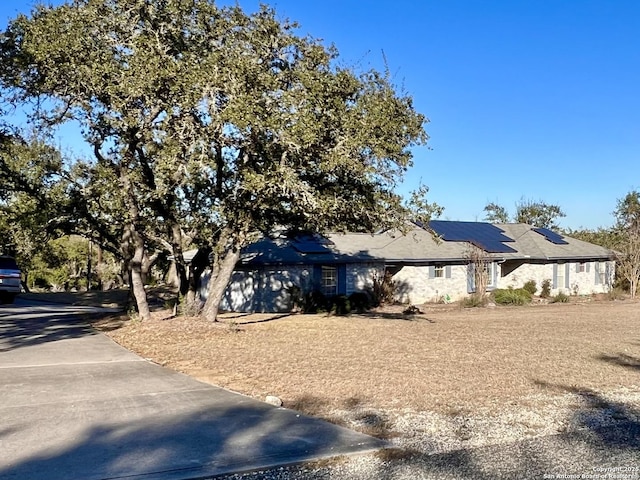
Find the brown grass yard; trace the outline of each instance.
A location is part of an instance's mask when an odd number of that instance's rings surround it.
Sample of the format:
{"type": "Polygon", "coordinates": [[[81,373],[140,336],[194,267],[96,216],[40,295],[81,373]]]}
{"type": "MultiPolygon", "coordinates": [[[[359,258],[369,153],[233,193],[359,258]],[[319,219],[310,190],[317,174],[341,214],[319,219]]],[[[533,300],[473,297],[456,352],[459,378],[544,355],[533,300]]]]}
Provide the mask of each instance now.
{"type": "Polygon", "coordinates": [[[96,326],[119,343],[146,358],[204,381],[262,399],[267,395],[278,395],[286,406],[338,421],[335,410],[371,408],[381,411],[430,411],[448,415],[461,411],[498,412],[509,406],[529,406],[542,397],[589,391],[601,394],[621,389],[640,392],[640,303],[629,301],[586,301],[581,303],[466,309],[450,306],[422,306],[424,313],[409,317],[393,311],[343,317],[319,315],[224,314],[218,324],[185,317],[166,319],[168,312],[156,312],[152,320],[144,322],[118,317],[98,322],[96,326]]]}

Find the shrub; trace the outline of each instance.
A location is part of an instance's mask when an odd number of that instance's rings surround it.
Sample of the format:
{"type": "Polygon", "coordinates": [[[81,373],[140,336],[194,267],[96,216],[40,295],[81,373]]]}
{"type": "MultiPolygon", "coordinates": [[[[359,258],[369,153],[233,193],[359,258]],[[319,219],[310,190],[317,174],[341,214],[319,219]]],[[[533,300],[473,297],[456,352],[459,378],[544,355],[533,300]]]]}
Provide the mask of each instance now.
{"type": "Polygon", "coordinates": [[[510,288],[508,289],[496,289],[493,293],[494,300],[496,304],[507,305],[523,305],[527,304],[531,302],[531,293],[527,290],[523,288],[515,289],[510,288]]]}
{"type": "Polygon", "coordinates": [[[351,311],[351,307],[349,299],[346,295],[336,295],[331,300],[331,304],[330,311],[335,313],[336,315],[341,316],[349,315],[351,311]]]}
{"type": "Polygon", "coordinates": [[[542,287],[540,295],[541,298],[547,298],[550,296],[551,290],[551,280],[547,279],[545,279],[542,283],[542,287]]]}
{"type": "Polygon", "coordinates": [[[565,303],[569,302],[570,297],[564,293],[562,292],[557,293],[552,299],[551,303],[565,303]]]}
{"type": "Polygon", "coordinates": [[[372,293],[374,306],[378,306],[384,304],[393,303],[396,290],[396,286],[393,280],[390,272],[385,272],[383,276],[377,275],[373,277],[373,283],[372,293]]]}
{"type": "Polygon", "coordinates": [[[358,313],[362,313],[372,307],[370,298],[368,294],[364,292],[353,292],[348,298],[352,310],[358,313]]]}
{"type": "Polygon", "coordinates": [[[537,288],[536,281],[534,280],[529,280],[523,285],[522,289],[523,289],[530,293],[530,295],[535,295],[537,288]]]}
{"type": "Polygon", "coordinates": [[[472,308],[485,306],[487,304],[487,300],[486,296],[478,294],[473,294],[465,298],[462,302],[462,306],[466,308],[472,308]]]}
{"type": "Polygon", "coordinates": [[[331,304],[327,298],[321,291],[317,290],[313,290],[305,295],[303,300],[302,309],[303,313],[314,313],[325,312],[330,308],[331,304]]]}
{"type": "Polygon", "coordinates": [[[625,293],[623,289],[619,287],[614,287],[606,293],[606,298],[609,300],[613,301],[618,300],[622,300],[626,297],[625,293]]]}

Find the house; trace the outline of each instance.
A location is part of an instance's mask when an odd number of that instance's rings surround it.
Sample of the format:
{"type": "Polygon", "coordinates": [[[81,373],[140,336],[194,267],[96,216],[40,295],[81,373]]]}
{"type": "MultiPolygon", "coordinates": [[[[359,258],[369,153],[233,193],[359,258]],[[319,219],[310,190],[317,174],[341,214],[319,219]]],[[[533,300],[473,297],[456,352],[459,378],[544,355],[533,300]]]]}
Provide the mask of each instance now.
{"type": "Polygon", "coordinates": [[[551,293],[586,294],[606,292],[611,287],[615,270],[613,252],[602,247],[525,224],[492,224],[484,222],[457,222],[436,220],[429,223],[430,232],[418,225],[403,233],[393,230],[373,234],[359,233],[302,236],[294,238],[263,239],[245,248],[225,293],[221,306],[223,310],[251,312],[269,312],[288,311],[292,308],[291,288],[296,287],[303,291],[317,290],[328,296],[345,295],[372,288],[375,278],[382,279],[386,272],[394,281],[396,299],[401,302],[415,304],[445,300],[456,301],[475,291],[474,264],[471,260],[473,251],[481,252],[481,267],[486,272],[487,289],[518,287],[533,279],[540,290],[545,279],[551,283],[551,293]]]}

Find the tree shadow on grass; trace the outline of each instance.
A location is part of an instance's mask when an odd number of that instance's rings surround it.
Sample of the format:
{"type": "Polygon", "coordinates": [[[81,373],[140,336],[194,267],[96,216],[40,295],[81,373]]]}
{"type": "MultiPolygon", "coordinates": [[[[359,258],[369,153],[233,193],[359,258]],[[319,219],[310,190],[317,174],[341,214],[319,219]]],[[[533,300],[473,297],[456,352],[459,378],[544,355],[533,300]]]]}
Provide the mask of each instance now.
{"type": "MultiPolygon", "coordinates": [[[[637,409],[623,403],[609,401],[601,395],[588,389],[536,382],[540,386],[557,392],[574,394],[582,405],[566,420],[571,427],[563,434],[519,440],[497,445],[463,449],[435,454],[413,449],[391,448],[375,453],[380,465],[370,473],[371,478],[393,480],[401,478],[490,480],[499,479],[539,479],[545,476],[566,474],[579,475],[593,473],[593,469],[629,465],[638,458],[640,447],[640,434],[639,413],[637,409]],[[600,421],[603,415],[607,421],[600,421]]],[[[302,410],[321,410],[326,407],[326,401],[315,397],[305,397],[300,399],[302,410]]],[[[366,413],[365,400],[353,397],[337,408],[353,409],[356,413],[360,408],[366,413]]],[[[394,424],[388,423],[386,427],[387,433],[380,438],[393,438],[394,424]]],[[[293,470],[290,478],[305,478],[301,470],[293,470]]],[[[315,478],[321,478],[325,472],[320,472],[315,478]]]]}
{"type": "Polygon", "coordinates": [[[615,365],[620,366],[634,370],[640,371],[640,357],[638,357],[622,353],[619,353],[615,355],[607,355],[603,354],[597,357],[599,360],[615,365]]]}

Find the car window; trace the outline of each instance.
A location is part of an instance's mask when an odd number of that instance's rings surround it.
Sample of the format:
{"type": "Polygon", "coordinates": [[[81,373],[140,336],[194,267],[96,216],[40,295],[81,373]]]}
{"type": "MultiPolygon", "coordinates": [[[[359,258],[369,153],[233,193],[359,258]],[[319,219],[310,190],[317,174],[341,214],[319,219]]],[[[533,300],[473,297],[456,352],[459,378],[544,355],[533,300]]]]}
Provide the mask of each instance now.
{"type": "Polygon", "coordinates": [[[13,258],[5,257],[0,257],[0,269],[10,269],[17,270],[19,269],[14,259],[13,258]]]}

